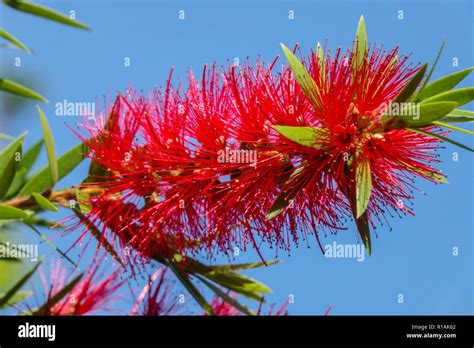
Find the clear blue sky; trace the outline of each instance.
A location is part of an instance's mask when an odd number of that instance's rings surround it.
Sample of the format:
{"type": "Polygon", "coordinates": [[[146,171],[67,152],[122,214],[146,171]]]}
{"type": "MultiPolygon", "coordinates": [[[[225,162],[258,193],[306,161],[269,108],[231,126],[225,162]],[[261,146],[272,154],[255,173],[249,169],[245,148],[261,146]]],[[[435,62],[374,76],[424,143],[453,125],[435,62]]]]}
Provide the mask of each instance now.
{"type": "MultiPolygon", "coordinates": [[[[12,50],[1,49],[2,76],[11,77],[19,75],[33,76],[40,91],[50,100],[50,104],[41,106],[50,120],[59,153],[63,153],[78,141],[64,123],[74,124],[79,119],[54,116],[54,104],[63,100],[95,102],[132,86],[145,91],[164,83],[171,65],[175,67],[176,76],[183,76],[189,67],[200,73],[203,64],[222,63],[237,57],[254,61],[260,53],[263,60],[269,61],[281,53],[279,43],[283,42],[290,46],[299,41],[304,52],[327,39],[330,48],[351,46],[359,17],[364,14],[370,42],[383,43],[386,49],[399,44],[403,52],[413,52],[413,63],[433,61],[443,38],[448,42],[435,74],[435,78],[473,65],[473,1],[169,1],[85,1],[37,1],[64,12],[75,10],[76,18],[90,25],[94,31],[85,32],[16,12],[1,5],[1,26],[13,33],[35,52],[31,56],[12,50]],[[13,68],[13,59],[18,56],[22,58],[22,68],[13,68]],[[123,67],[124,57],[131,57],[131,68],[123,67]],[[178,19],[178,10],[185,10],[185,21],[178,19]],[[295,20],[288,20],[288,10],[295,10],[295,20]],[[453,56],[459,59],[459,67],[452,67],[453,56]],[[399,9],[404,12],[404,20],[397,19],[399,9]]],[[[392,232],[380,227],[378,238],[373,239],[373,254],[362,262],[351,259],[326,259],[311,239],[309,250],[303,243],[288,256],[284,252],[277,255],[284,262],[271,268],[247,272],[272,287],[274,293],[268,298],[269,302],[281,303],[292,293],[296,301],[288,307],[291,314],[322,314],[330,304],[334,307],[331,314],[473,314],[473,155],[448,145],[441,153],[443,171],[447,174],[450,184],[439,186],[419,181],[419,186],[427,195],[417,194],[415,201],[416,216],[391,220],[392,232]],[[404,304],[397,304],[398,294],[404,294],[404,304]],[[452,161],[453,152],[459,152],[459,161],[452,161]],[[453,247],[459,247],[459,256],[452,256],[453,247]]],[[[0,115],[1,132],[17,135],[25,129],[29,131],[27,144],[31,144],[42,135],[33,102],[29,102],[14,115],[0,115]]],[[[358,234],[353,227],[336,237],[322,238],[322,243],[356,243],[358,234]]],[[[85,176],[87,168],[85,164],[60,184],[64,186],[76,183],[85,176]]],[[[255,252],[249,251],[236,258],[237,262],[259,260],[255,252]]],[[[467,136],[456,134],[454,138],[473,145],[472,140],[467,136]]],[[[262,249],[267,259],[275,258],[275,251],[262,249]]],[[[54,253],[43,244],[40,249],[45,256],[54,253]]],[[[59,245],[66,246],[71,241],[56,239],[59,245]]],[[[472,75],[463,85],[473,85],[472,75]]]]}

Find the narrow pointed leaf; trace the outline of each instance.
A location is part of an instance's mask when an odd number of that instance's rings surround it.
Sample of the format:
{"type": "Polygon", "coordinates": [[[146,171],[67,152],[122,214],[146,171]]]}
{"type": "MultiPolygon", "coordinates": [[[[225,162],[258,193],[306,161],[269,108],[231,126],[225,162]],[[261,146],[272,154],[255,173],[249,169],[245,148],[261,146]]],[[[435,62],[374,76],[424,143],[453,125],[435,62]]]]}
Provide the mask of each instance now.
{"type": "Polygon", "coordinates": [[[27,218],[29,215],[24,211],[20,209],[5,205],[0,204],[0,219],[18,219],[27,218]]]}
{"type": "Polygon", "coordinates": [[[421,82],[425,73],[427,69],[428,63],[426,63],[420,68],[405,86],[399,93],[393,101],[392,103],[401,103],[407,101],[414,93],[421,82]]]}
{"type": "Polygon", "coordinates": [[[23,286],[32,276],[37,270],[41,263],[42,262],[39,262],[27,273],[14,285],[8,290],[4,296],[0,298],[0,307],[1,307],[7,304],[18,292],[23,286]]]}
{"type": "Polygon", "coordinates": [[[34,145],[23,155],[19,166],[16,172],[12,182],[8,191],[6,195],[7,198],[14,197],[18,192],[22,188],[26,181],[26,177],[36,161],[42,148],[43,144],[43,140],[40,140],[34,145]]]}
{"type": "Polygon", "coordinates": [[[365,247],[367,251],[368,255],[371,255],[371,245],[370,230],[370,226],[367,212],[364,212],[361,217],[357,218],[356,219],[356,225],[358,232],[365,247]]]}
{"type": "Polygon", "coordinates": [[[419,115],[415,116],[406,116],[402,118],[402,122],[407,125],[414,127],[421,127],[426,126],[448,114],[450,112],[458,105],[454,102],[449,102],[422,102],[419,106],[419,115]]]}
{"type": "Polygon", "coordinates": [[[241,270],[248,269],[258,268],[264,266],[269,266],[275,264],[280,263],[280,260],[270,260],[272,261],[267,261],[266,264],[262,262],[250,263],[233,264],[223,265],[217,265],[207,266],[210,270],[220,272],[224,272],[241,270]]]}
{"type": "Polygon", "coordinates": [[[462,132],[467,134],[474,135],[474,132],[469,130],[452,125],[437,121],[434,121],[433,124],[438,126],[448,128],[453,130],[462,132]]]}
{"type": "Polygon", "coordinates": [[[457,123],[464,122],[474,122],[474,112],[466,110],[456,109],[452,111],[447,115],[438,121],[445,122],[459,122],[457,123]]]}
{"type": "Polygon", "coordinates": [[[407,128],[409,129],[414,132],[415,132],[439,139],[439,140],[448,142],[454,145],[462,148],[471,152],[474,152],[474,149],[467,146],[454,140],[445,137],[431,132],[420,129],[414,128],[407,128]]]}
{"type": "Polygon", "coordinates": [[[70,282],[68,284],[49,299],[38,309],[32,314],[37,315],[43,315],[47,314],[46,311],[47,309],[52,307],[56,304],[68,294],[71,292],[81,279],[83,275],[84,274],[80,274],[70,282]]]}
{"type": "Polygon", "coordinates": [[[234,272],[220,272],[212,271],[203,275],[207,278],[210,279],[219,284],[227,288],[231,287],[234,288],[239,288],[245,291],[257,294],[266,293],[270,293],[272,292],[270,288],[256,280],[242,274],[234,272]]]}
{"type": "Polygon", "coordinates": [[[21,135],[14,141],[9,144],[3,149],[0,152],[0,198],[3,198],[7,192],[12,182],[14,177],[20,161],[17,161],[17,155],[20,154],[21,159],[21,152],[22,144],[26,135],[26,132],[21,135]]]}
{"type": "Polygon", "coordinates": [[[473,67],[471,67],[443,77],[433,82],[426,85],[417,96],[417,100],[424,100],[439,94],[450,90],[460,83],[463,79],[467,77],[474,69],[473,67]]]}
{"type": "Polygon", "coordinates": [[[215,286],[204,278],[199,276],[196,277],[202,282],[218,296],[222,298],[222,299],[233,307],[240,311],[242,313],[251,316],[255,315],[255,313],[250,310],[245,306],[241,304],[235,299],[230,296],[219,288],[220,287],[215,286]]]}
{"type": "Polygon", "coordinates": [[[31,99],[39,100],[43,102],[48,102],[47,99],[38,93],[20,84],[10,80],[6,79],[0,79],[0,90],[23,97],[31,99]]]}
{"type": "MultiPolygon", "coordinates": [[[[6,307],[10,307],[18,303],[22,302],[32,295],[34,293],[31,291],[18,291],[12,296],[10,298],[4,305],[0,305],[0,309],[6,307]]],[[[0,298],[6,295],[5,293],[0,293],[0,298]]]]}
{"type": "Polygon", "coordinates": [[[319,105],[318,98],[320,94],[319,90],[317,85],[308,72],[304,66],[298,59],[285,45],[281,44],[282,49],[289,64],[299,85],[314,107],[318,107],[319,105]]]}
{"type": "Polygon", "coordinates": [[[37,105],[37,109],[40,119],[43,131],[44,136],[44,140],[46,148],[50,171],[51,172],[52,186],[56,184],[58,180],[58,166],[55,149],[54,140],[49,124],[45,115],[39,106],[37,105]]]}
{"type": "MultiPolygon", "coordinates": [[[[58,164],[58,179],[61,179],[73,170],[76,166],[80,164],[87,154],[89,150],[85,144],[81,143],[71,149],[57,160],[58,164]]],[[[33,175],[25,185],[20,192],[20,195],[25,196],[32,194],[34,192],[43,192],[53,186],[49,166],[45,166],[33,175]]]]}
{"type": "Polygon", "coordinates": [[[368,46],[367,34],[365,22],[363,16],[361,16],[358,24],[355,41],[354,42],[354,47],[353,51],[355,52],[356,59],[354,62],[354,71],[356,71],[358,67],[362,65],[367,56],[368,46]]]}
{"type": "Polygon", "coordinates": [[[371,175],[370,164],[368,160],[361,160],[356,169],[356,218],[359,218],[366,210],[370,199],[372,187],[372,180],[371,175]]]}
{"type": "Polygon", "coordinates": [[[0,37],[2,37],[9,41],[17,47],[22,50],[28,53],[29,54],[31,54],[31,52],[27,46],[26,46],[20,41],[8,32],[2,28],[0,28],[0,37]]]}
{"type": "Polygon", "coordinates": [[[317,146],[321,144],[325,133],[324,129],[317,127],[306,127],[284,126],[276,125],[272,127],[279,133],[289,139],[301,145],[312,148],[317,146]]]}
{"type": "Polygon", "coordinates": [[[188,276],[179,269],[179,267],[171,262],[169,262],[168,265],[179,280],[193,297],[196,301],[204,310],[208,315],[216,315],[212,307],[206,300],[196,287],[192,283],[188,276]]]}
{"type": "Polygon", "coordinates": [[[474,87],[469,87],[465,88],[462,88],[441,93],[426,99],[422,102],[426,103],[439,102],[443,101],[450,102],[456,102],[457,106],[461,106],[474,100],[474,87]]]}
{"type": "Polygon", "coordinates": [[[287,191],[288,186],[301,175],[301,174],[305,169],[306,166],[303,164],[296,169],[290,176],[288,180],[283,187],[282,191],[279,195],[275,200],[268,212],[266,216],[266,220],[269,220],[277,216],[283,212],[290,205],[293,200],[300,192],[304,187],[309,179],[301,180],[300,181],[297,186],[293,188],[289,191],[287,191]]]}
{"type": "Polygon", "coordinates": [[[89,27],[82,23],[72,19],[67,16],[49,8],[25,1],[19,0],[4,0],[5,4],[17,10],[37,16],[41,17],[57,22],[82,29],[90,30],[89,27]]]}
{"type": "MultiPolygon", "coordinates": [[[[419,89],[418,93],[421,93],[423,90],[427,85],[438,63],[444,48],[446,41],[444,38],[443,41],[437,55],[435,60],[421,88],[419,89]]],[[[417,95],[417,99],[419,99],[419,95],[417,95]]]]}
{"type": "Polygon", "coordinates": [[[50,201],[45,197],[42,195],[37,193],[33,193],[32,195],[34,199],[37,203],[41,207],[51,211],[57,212],[58,210],[58,208],[50,201]]]}

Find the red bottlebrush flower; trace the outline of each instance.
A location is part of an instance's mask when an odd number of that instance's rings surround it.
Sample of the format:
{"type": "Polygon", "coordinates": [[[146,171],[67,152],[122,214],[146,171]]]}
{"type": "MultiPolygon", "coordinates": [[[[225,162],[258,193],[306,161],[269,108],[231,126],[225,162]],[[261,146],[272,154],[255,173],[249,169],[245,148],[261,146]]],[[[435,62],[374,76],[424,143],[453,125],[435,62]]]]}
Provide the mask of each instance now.
{"type": "Polygon", "coordinates": [[[87,126],[89,137],[82,137],[91,150],[90,156],[103,175],[94,175],[83,188],[100,187],[101,193],[90,196],[91,216],[95,224],[102,224],[102,239],[118,238],[122,246],[130,246],[146,257],[169,257],[176,253],[192,253],[204,251],[210,256],[215,249],[227,252],[237,245],[244,249],[249,242],[258,250],[260,241],[286,249],[302,237],[313,234],[319,242],[318,229],[323,228],[332,233],[345,229],[342,221],[355,213],[356,185],[356,168],[361,164],[371,169],[372,193],[367,209],[366,223],[374,225],[373,218],[385,219],[385,212],[407,212],[414,174],[433,180],[433,172],[440,175],[430,164],[437,162],[435,139],[402,129],[384,129],[381,117],[385,108],[402,89],[416,70],[406,65],[407,57],[398,57],[398,48],[387,52],[375,47],[357,66],[352,62],[360,60],[356,53],[337,50],[332,58],[328,55],[323,59],[314,52],[305,62],[319,92],[312,103],[306,96],[289,68],[284,67],[280,75],[273,71],[275,62],[269,66],[259,63],[253,68],[246,64],[239,70],[235,66],[223,72],[213,66],[210,70],[205,67],[200,83],[190,73],[187,90],[181,93],[182,87],[174,88],[169,79],[165,89],[145,97],[130,91],[124,96],[118,97],[107,119],[103,117],[87,126]],[[280,126],[312,127],[318,130],[314,146],[305,146],[291,141],[273,128],[280,126]]]}
{"type": "Polygon", "coordinates": [[[69,276],[67,270],[63,268],[59,260],[51,262],[49,280],[41,270],[41,277],[47,298],[44,304],[44,311],[40,314],[45,315],[89,315],[99,311],[103,311],[107,310],[107,306],[116,300],[116,291],[123,285],[124,281],[120,280],[118,272],[114,272],[105,277],[103,273],[99,273],[99,266],[92,267],[88,273],[84,275],[80,280],[62,299],[57,302],[52,302],[53,297],[66,287],[65,286],[75,278],[69,276]]]}
{"type": "Polygon", "coordinates": [[[158,316],[175,315],[179,314],[178,296],[172,295],[171,291],[172,287],[169,282],[169,280],[166,276],[166,270],[162,269],[158,269],[150,278],[148,282],[142,290],[138,297],[136,302],[130,314],[133,315],[158,316]]]}
{"type": "Polygon", "coordinates": [[[340,192],[347,201],[344,205],[349,212],[354,209],[356,192],[356,169],[362,162],[371,168],[372,194],[367,209],[369,221],[373,217],[385,219],[385,213],[390,210],[406,212],[410,212],[406,206],[411,198],[413,176],[418,175],[432,181],[435,176],[442,177],[441,173],[429,164],[438,162],[436,151],[439,141],[430,137],[404,129],[383,129],[381,118],[385,110],[417,70],[406,66],[407,57],[398,58],[398,47],[386,53],[375,46],[370,55],[366,53],[362,60],[362,64],[354,64],[359,60],[358,53],[348,52],[342,56],[338,49],[332,59],[329,55],[323,60],[314,51],[307,61],[309,73],[315,82],[319,92],[312,112],[316,115],[316,121],[310,125],[319,128],[313,149],[286,140],[302,153],[301,173],[289,184],[288,190],[306,188],[302,183],[304,176],[312,176],[307,185],[311,185],[316,179],[325,182],[326,192],[340,192]]]}

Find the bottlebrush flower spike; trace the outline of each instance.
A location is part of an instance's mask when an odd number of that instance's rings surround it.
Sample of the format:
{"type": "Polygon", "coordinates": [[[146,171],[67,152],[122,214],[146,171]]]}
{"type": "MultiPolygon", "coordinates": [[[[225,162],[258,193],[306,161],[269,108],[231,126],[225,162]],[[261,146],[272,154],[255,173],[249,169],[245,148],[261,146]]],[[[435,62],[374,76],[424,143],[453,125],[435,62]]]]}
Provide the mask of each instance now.
{"type": "Polygon", "coordinates": [[[40,273],[45,293],[47,297],[45,303],[37,310],[33,310],[33,313],[41,315],[87,315],[106,310],[108,305],[117,298],[116,291],[123,285],[124,281],[120,280],[118,272],[112,272],[109,276],[104,276],[103,273],[99,273],[99,266],[97,265],[92,267],[86,275],[74,277],[69,276],[67,270],[62,267],[60,260],[51,262],[49,280],[46,276],[44,272],[40,273]]]}
{"type": "Polygon", "coordinates": [[[470,88],[450,90],[472,70],[453,74],[431,83],[424,77],[428,65],[414,67],[407,63],[408,57],[398,53],[398,48],[385,51],[375,44],[369,49],[364,22],[361,18],[353,50],[326,52],[320,46],[301,62],[283,45],[283,51],[290,65],[279,74],[274,72],[275,61],[268,66],[260,62],[254,66],[230,67],[222,71],[215,66],[204,68],[200,83],[190,72],[186,88],[171,86],[171,74],[165,88],[146,97],[131,91],[118,97],[108,117],[86,125],[89,135],[81,137],[91,149],[90,156],[103,175],[92,174],[83,187],[100,187],[101,193],[90,196],[91,214],[103,226],[102,237],[106,239],[118,237],[122,246],[129,245],[147,257],[171,257],[176,253],[196,253],[204,251],[210,256],[216,250],[228,253],[236,245],[244,249],[249,242],[257,249],[262,241],[289,250],[291,243],[312,234],[319,241],[318,232],[320,228],[333,233],[345,228],[343,221],[352,215],[367,252],[371,252],[370,228],[387,221],[386,215],[413,213],[411,207],[415,177],[419,176],[436,183],[447,181],[434,165],[440,161],[436,152],[442,140],[471,149],[445,137],[447,131],[441,128],[462,129],[447,123],[472,120],[472,113],[454,108],[474,99],[474,90],[470,88]]]}
{"type": "MultiPolygon", "coordinates": [[[[387,213],[413,213],[408,206],[412,197],[413,177],[419,176],[434,182],[446,182],[445,176],[431,165],[440,161],[434,151],[439,147],[439,140],[452,141],[443,137],[447,132],[440,133],[438,126],[453,128],[435,121],[446,116],[456,107],[474,98],[472,88],[466,91],[450,93],[446,96],[432,97],[415,106],[418,113],[406,114],[408,106],[401,103],[414,101],[425,84],[417,90],[426,70],[426,65],[420,69],[406,66],[407,57],[398,57],[398,47],[385,53],[376,46],[369,52],[364,21],[361,17],[353,50],[342,55],[338,49],[333,58],[324,55],[319,47],[305,62],[308,69],[282,44],[283,50],[293,71],[295,78],[311,103],[317,119],[310,127],[297,127],[273,126],[277,131],[292,142],[309,148],[313,158],[319,153],[324,159],[318,167],[316,162],[303,159],[303,164],[300,168],[302,173],[317,170],[323,172],[328,188],[345,196],[350,211],[353,215],[360,235],[369,255],[371,251],[370,225],[375,227],[374,217],[381,223],[387,213]],[[399,115],[392,115],[388,108],[399,107],[399,115]]],[[[303,186],[298,186],[298,180],[290,180],[283,195],[292,190],[301,190],[303,186]]],[[[458,78],[447,78],[452,82],[442,84],[451,88],[468,74],[464,74],[458,78]]],[[[427,86],[440,83],[436,81],[427,86]]]]}

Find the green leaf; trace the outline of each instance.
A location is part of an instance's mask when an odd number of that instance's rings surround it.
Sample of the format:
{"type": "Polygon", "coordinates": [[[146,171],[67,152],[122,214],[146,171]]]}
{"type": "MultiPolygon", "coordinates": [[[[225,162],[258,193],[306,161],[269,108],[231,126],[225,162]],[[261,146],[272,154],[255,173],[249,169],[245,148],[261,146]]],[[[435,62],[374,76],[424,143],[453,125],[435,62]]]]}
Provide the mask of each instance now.
{"type": "Polygon", "coordinates": [[[196,276],[197,278],[213,291],[216,295],[220,297],[226,302],[241,312],[247,315],[252,316],[256,314],[250,310],[245,306],[241,304],[235,299],[230,296],[219,288],[220,287],[215,286],[202,277],[198,276],[196,276]]]}
{"type": "Polygon", "coordinates": [[[46,309],[53,307],[56,303],[58,303],[61,299],[72,291],[76,285],[81,279],[83,275],[84,274],[80,274],[59,291],[57,292],[49,299],[38,309],[34,311],[33,315],[46,315],[46,309]]]}
{"type": "Polygon", "coordinates": [[[417,100],[424,100],[439,94],[450,90],[458,84],[474,70],[474,68],[471,67],[446,76],[426,85],[417,96],[417,100]]]}
{"type": "Polygon", "coordinates": [[[358,25],[354,45],[353,52],[355,52],[356,59],[354,62],[354,72],[362,65],[367,56],[368,48],[368,44],[366,27],[363,15],[361,16],[358,25]]]}
{"type": "Polygon", "coordinates": [[[34,91],[22,85],[10,80],[6,79],[0,79],[0,90],[23,97],[31,99],[39,100],[43,102],[48,102],[46,98],[34,91]]]}
{"type": "Polygon", "coordinates": [[[368,255],[371,255],[371,246],[370,229],[370,225],[369,223],[367,211],[365,211],[362,215],[361,217],[355,219],[357,229],[360,236],[365,247],[367,251],[368,255]]]}
{"type": "Polygon", "coordinates": [[[63,257],[74,266],[77,267],[77,264],[70,258],[60,249],[46,236],[37,229],[32,225],[24,221],[24,224],[32,230],[44,241],[48,244],[63,257]]]}
{"type": "Polygon", "coordinates": [[[82,29],[90,30],[90,28],[84,24],[68,17],[54,10],[50,9],[46,7],[20,0],[4,0],[5,4],[17,10],[37,16],[41,17],[64,24],[82,29]]]}
{"type": "Polygon", "coordinates": [[[454,140],[445,137],[431,132],[420,129],[414,128],[407,128],[410,130],[414,132],[426,135],[435,138],[439,139],[439,140],[448,142],[454,145],[462,148],[471,152],[474,152],[474,149],[471,148],[454,140]]]}
{"type": "Polygon", "coordinates": [[[467,134],[474,135],[474,132],[469,130],[452,125],[444,123],[438,121],[434,121],[433,124],[438,126],[447,128],[458,131],[463,132],[467,134]]]}
{"type": "Polygon", "coordinates": [[[474,122],[474,112],[466,110],[456,109],[452,111],[447,115],[441,119],[439,120],[442,122],[474,122]]]}
{"type": "Polygon", "coordinates": [[[57,161],[55,148],[53,135],[50,128],[49,124],[45,115],[39,106],[37,105],[37,109],[40,119],[43,131],[44,136],[44,140],[47,152],[47,154],[52,181],[52,187],[56,184],[58,180],[58,165],[57,161]]]}
{"type": "Polygon", "coordinates": [[[356,168],[356,219],[360,218],[367,208],[370,199],[372,187],[372,180],[371,175],[370,164],[368,160],[362,159],[356,168]]]}
{"type": "Polygon", "coordinates": [[[456,102],[458,107],[474,100],[474,87],[469,87],[465,88],[462,88],[441,93],[426,99],[422,102],[427,103],[444,101],[451,102],[456,102]]]}
{"type": "Polygon", "coordinates": [[[269,220],[277,216],[283,212],[290,205],[293,200],[299,193],[306,184],[309,179],[301,180],[296,187],[294,187],[291,191],[287,191],[288,186],[301,175],[301,174],[305,169],[306,166],[303,164],[296,169],[290,176],[288,180],[283,187],[281,192],[272,205],[268,212],[266,216],[266,220],[269,220]]]}
{"type": "Polygon", "coordinates": [[[416,172],[421,175],[425,177],[429,178],[439,183],[449,183],[447,179],[443,176],[436,172],[426,171],[409,164],[405,162],[401,162],[405,167],[411,171],[416,172]]]}
{"type": "Polygon", "coordinates": [[[34,145],[23,155],[18,168],[8,191],[6,195],[7,198],[14,197],[18,192],[22,188],[26,181],[26,177],[36,161],[43,145],[43,140],[40,140],[34,145]]]}
{"type": "Polygon", "coordinates": [[[439,50],[436,58],[421,88],[419,89],[417,98],[418,100],[419,95],[427,85],[438,63],[444,48],[446,41],[444,38],[443,41],[439,50]]]}
{"type": "Polygon", "coordinates": [[[8,190],[12,182],[18,166],[19,166],[19,161],[17,161],[17,154],[20,154],[21,158],[21,152],[22,144],[27,133],[25,132],[16,139],[16,140],[7,145],[0,153],[0,199],[4,197],[8,190]]]}
{"type": "Polygon", "coordinates": [[[38,262],[34,267],[17,282],[14,286],[9,289],[5,295],[1,298],[0,299],[0,307],[4,306],[9,303],[9,302],[18,292],[37,270],[41,263],[42,262],[38,262]]]}
{"type": "Polygon", "coordinates": [[[178,268],[180,267],[171,262],[168,262],[167,264],[179,280],[193,297],[196,301],[204,310],[208,315],[216,315],[212,307],[206,300],[196,287],[192,283],[187,275],[178,268]]]}
{"type": "Polygon", "coordinates": [[[28,47],[25,46],[25,45],[12,35],[2,28],[0,28],[0,37],[2,37],[9,41],[17,47],[22,50],[23,50],[29,54],[31,54],[31,52],[28,47]]]}
{"type": "Polygon", "coordinates": [[[218,272],[224,272],[240,270],[258,268],[264,266],[269,266],[275,264],[280,263],[280,260],[270,260],[272,261],[267,261],[266,264],[264,262],[248,263],[235,264],[221,265],[217,265],[207,266],[210,270],[218,272]]]}
{"type": "Polygon", "coordinates": [[[454,102],[423,102],[419,104],[419,114],[416,118],[412,116],[407,117],[403,117],[402,122],[407,125],[415,127],[421,127],[426,126],[439,119],[446,115],[454,109],[458,105],[454,102]]]}
{"type": "Polygon", "coordinates": [[[45,197],[43,195],[36,193],[32,193],[33,198],[34,198],[38,205],[48,210],[56,212],[58,209],[54,204],[45,197]]]}
{"type": "Polygon", "coordinates": [[[24,211],[20,209],[5,205],[0,204],[0,219],[18,219],[27,218],[29,215],[24,211]]]}
{"type": "Polygon", "coordinates": [[[213,271],[203,274],[206,278],[210,279],[219,284],[227,288],[231,287],[236,288],[240,288],[245,291],[257,294],[264,293],[272,293],[271,289],[256,280],[242,274],[234,272],[222,272],[213,271]]]}
{"type": "MultiPolygon", "coordinates": [[[[0,308],[7,307],[9,307],[15,304],[19,303],[23,301],[32,295],[34,293],[31,291],[18,291],[17,293],[12,296],[11,297],[7,303],[5,303],[2,307],[0,304],[0,308]]],[[[2,297],[6,295],[5,293],[0,293],[0,297],[2,297]]]]}
{"type": "Polygon", "coordinates": [[[312,103],[315,108],[319,106],[318,98],[320,94],[319,90],[317,85],[308,72],[304,66],[288,48],[283,44],[281,44],[282,49],[291,68],[298,83],[305,94],[312,103]]]}
{"type": "MultiPolygon", "coordinates": [[[[58,166],[58,179],[61,179],[69,173],[78,165],[82,162],[89,150],[85,144],[81,143],[71,149],[57,160],[58,166]]],[[[20,196],[26,196],[31,194],[34,192],[42,192],[52,187],[53,183],[51,179],[51,172],[48,165],[33,175],[29,181],[25,185],[20,192],[20,196]]]]}
{"type": "Polygon", "coordinates": [[[320,139],[324,137],[325,132],[323,128],[317,127],[306,127],[284,126],[276,125],[272,127],[279,133],[285,137],[301,145],[312,148],[319,145],[320,139]]]}
{"type": "Polygon", "coordinates": [[[392,103],[401,103],[407,101],[414,93],[422,80],[427,68],[428,64],[429,63],[425,63],[410,80],[405,86],[398,94],[392,103]]]}

